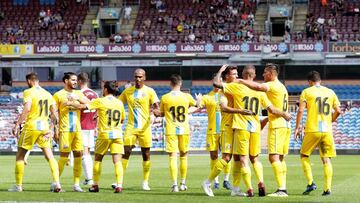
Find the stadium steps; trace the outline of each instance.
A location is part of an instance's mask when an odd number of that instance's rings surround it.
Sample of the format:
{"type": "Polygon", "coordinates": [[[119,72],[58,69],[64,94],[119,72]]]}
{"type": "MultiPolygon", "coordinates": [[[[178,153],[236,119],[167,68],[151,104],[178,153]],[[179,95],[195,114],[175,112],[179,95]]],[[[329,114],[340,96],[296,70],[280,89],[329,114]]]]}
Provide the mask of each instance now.
{"type": "Polygon", "coordinates": [[[254,28],[255,32],[264,32],[265,30],[265,22],[267,18],[268,10],[268,6],[266,5],[259,5],[259,6],[256,11],[255,18],[254,28]]]}
{"type": "Polygon", "coordinates": [[[294,9],[295,12],[293,30],[295,32],[301,31],[304,31],[306,19],[307,11],[307,5],[296,5],[294,9]]]}
{"type": "MultiPolygon", "coordinates": [[[[139,9],[139,6],[131,6],[132,9],[131,16],[129,23],[128,23],[124,20],[123,16],[122,16],[120,20],[121,25],[120,34],[122,35],[127,34],[131,34],[133,30],[135,24],[139,9]]],[[[121,14],[123,15],[125,14],[121,14]]]]}
{"type": "Polygon", "coordinates": [[[93,32],[92,20],[96,19],[97,17],[98,9],[100,8],[96,7],[91,7],[88,12],[85,18],[84,23],[81,28],[81,30],[80,34],[83,35],[88,35],[93,32]]]}

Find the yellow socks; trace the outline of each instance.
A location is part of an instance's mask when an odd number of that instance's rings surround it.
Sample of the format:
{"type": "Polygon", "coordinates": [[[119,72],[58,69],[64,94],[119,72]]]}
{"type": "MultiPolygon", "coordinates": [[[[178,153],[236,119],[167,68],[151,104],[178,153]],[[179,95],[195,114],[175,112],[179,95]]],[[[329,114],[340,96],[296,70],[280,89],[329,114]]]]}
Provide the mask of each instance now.
{"type": "Polygon", "coordinates": [[[302,166],[304,173],[305,176],[307,180],[308,185],[311,185],[313,182],[313,177],[312,172],[311,165],[309,157],[302,157],[301,160],[302,166]]]}
{"type": "Polygon", "coordinates": [[[59,175],[60,176],[61,176],[66,164],[68,160],[68,157],[60,157],[60,159],[58,161],[59,175]]]}
{"type": "Polygon", "coordinates": [[[95,184],[99,184],[100,177],[101,173],[101,162],[97,161],[94,161],[93,170],[93,179],[95,184]]]}
{"type": "Polygon", "coordinates": [[[126,170],[127,169],[129,160],[127,159],[122,159],[122,165],[124,174],[126,170]]]}
{"type": "Polygon", "coordinates": [[[280,163],[282,163],[283,175],[283,184],[286,189],[287,172],[287,166],[285,160],[284,160],[280,163]]]}
{"type": "Polygon", "coordinates": [[[331,162],[327,162],[329,163],[324,164],[324,191],[328,191],[327,190],[331,191],[332,178],[333,174],[333,170],[331,162]]]}
{"type": "Polygon", "coordinates": [[[48,160],[51,171],[52,177],[53,177],[53,181],[58,183],[59,181],[59,170],[58,165],[55,159],[56,158],[53,158],[48,160]]]}
{"type": "Polygon", "coordinates": [[[151,162],[149,161],[143,161],[143,176],[144,180],[142,181],[147,182],[148,182],[150,174],[151,164],[151,162]]]}
{"type": "Polygon", "coordinates": [[[118,161],[120,162],[115,163],[115,174],[117,186],[122,187],[123,179],[123,167],[122,162],[118,161]]]}
{"type": "Polygon", "coordinates": [[[79,185],[80,183],[80,179],[82,171],[82,157],[74,157],[74,164],[73,169],[74,183],[75,185],[79,185]]]}
{"type": "Polygon", "coordinates": [[[240,171],[241,165],[240,161],[235,161],[234,159],[233,164],[233,187],[236,188],[240,186],[241,177],[241,173],[240,171]]]}
{"type": "Polygon", "coordinates": [[[16,161],[15,169],[16,185],[21,186],[22,186],[24,171],[24,161],[16,161]]]}
{"type": "Polygon", "coordinates": [[[187,176],[187,156],[183,157],[180,157],[180,173],[181,183],[184,183],[185,185],[185,181],[187,176]]]}
{"type": "Polygon", "coordinates": [[[283,174],[282,163],[279,161],[277,161],[272,163],[272,167],[274,172],[275,177],[278,187],[278,189],[286,189],[283,184],[283,174]]]}
{"type": "Polygon", "coordinates": [[[226,166],[228,164],[225,160],[221,159],[219,159],[216,163],[212,170],[211,171],[208,177],[208,179],[210,182],[213,181],[226,166]]]}
{"type": "Polygon", "coordinates": [[[225,171],[223,171],[224,173],[224,181],[229,181],[229,178],[231,170],[231,163],[228,163],[223,170],[225,171]]]}
{"type": "Polygon", "coordinates": [[[258,161],[254,163],[253,166],[255,174],[257,178],[258,182],[264,182],[263,177],[263,167],[261,163],[261,162],[258,161]]]}
{"type": "Polygon", "coordinates": [[[240,170],[241,175],[244,180],[244,182],[247,188],[250,189],[254,189],[252,188],[251,179],[251,170],[249,166],[245,166],[247,167],[242,167],[240,170]]]}
{"type": "Polygon", "coordinates": [[[169,165],[170,173],[172,180],[174,184],[176,183],[177,185],[177,170],[178,172],[177,163],[177,156],[169,156],[169,165]]]}

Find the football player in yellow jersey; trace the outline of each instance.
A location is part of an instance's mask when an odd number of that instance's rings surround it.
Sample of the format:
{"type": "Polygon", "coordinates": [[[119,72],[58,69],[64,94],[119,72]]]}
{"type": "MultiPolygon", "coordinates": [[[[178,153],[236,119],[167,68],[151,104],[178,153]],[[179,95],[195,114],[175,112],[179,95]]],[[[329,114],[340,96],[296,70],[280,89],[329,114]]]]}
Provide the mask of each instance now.
{"type": "MultiPolygon", "coordinates": [[[[222,112],[221,127],[221,140],[222,154],[222,158],[218,160],[214,165],[207,179],[202,183],[202,187],[205,193],[209,196],[214,196],[214,195],[211,189],[211,183],[218,175],[221,171],[227,168],[232,157],[233,139],[233,130],[232,128],[233,114],[224,112],[222,112]]],[[[216,75],[214,81],[214,87],[221,85],[221,77],[226,83],[230,83],[235,81],[238,76],[237,67],[230,66],[226,65],[223,65],[216,75]]],[[[233,98],[230,94],[225,94],[226,99],[227,97],[229,107],[233,107],[233,98]]]]}
{"type": "MultiPolygon", "coordinates": [[[[274,108],[266,96],[265,93],[252,90],[244,85],[237,83],[223,83],[221,88],[227,93],[231,94],[234,99],[234,108],[239,108],[251,110],[256,115],[248,116],[244,116],[236,113],[233,118],[232,128],[234,129],[234,142],[233,146],[234,166],[234,171],[240,172],[241,177],[243,178],[248,190],[247,192],[247,196],[252,197],[254,194],[251,182],[251,171],[248,162],[249,156],[254,168],[255,173],[259,182],[258,186],[259,192],[259,196],[265,196],[265,190],[262,165],[258,157],[261,151],[260,146],[261,141],[260,136],[261,123],[260,122],[259,116],[261,108],[266,109],[274,115],[278,117],[282,117],[288,120],[291,118],[290,114],[274,108]]],[[[243,79],[251,81],[256,77],[255,66],[249,65],[244,68],[242,73],[243,79]]],[[[239,189],[239,185],[235,185],[232,194],[234,195],[238,193],[239,189]]]]}
{"type": "Polygon", "coordinates": [[[301,92],[299,107],[296,119],[296,125],[294,135],[296,140],[298,140],[301,129],[300,125],[305,108],[307,109],[307,116],[305,128],[305,135],[303,139],[300,152],[301,154],[301,161],[304,173],[307,180],[307,187],[303,194],[308,195],[312,191],[316,189],[316,186],[313,180],[311,165],[309,157],[315,148],[319,147],[320,156],[324,166],[324,189],[322,195],[327,196],[331,194],[331,185],[333,173],[333,170],[331,162],[331,158],[336,156],[335,146],[332,131],[332,122],[336,121],[337,117],[341,114],[340,103],[334,91],[321,85],[321,81],[320,74],[316,71],[312,71],[308,73],[307,79],[310,87],[301,92]]]}
{"type": "MultiPolygon", "coordinates": [[[[274,115],[270,111],[268,118],[269,122],[268,139],[268,148],[269,160],[272,166],[277,184],[278,188],[275,192],[268,195],[278,197],[284,197],[288,196],[286,188],[286,180],[287,168],[284,156],[288,154],[288,150],[290,139],[291,132],[290,131],[290,123],[283,118],[278,116],[274,115]]],[[[252,81],[240,79],[237,81],[247,86],[252,89],[265,92],[268,98],[274,107],[283,111],[284,112],[288,112],[288,93],[285,86],[278,80],[279,66],[275,64],[270,63],[265,66],[263,75],[265,83],[262,84],[252,81]]]]}
{"type": "Polygon", "coordinates": [[[54,136],[58,140],[60,153],[60,158],[58,162],[59,168],[60,177],[68,160],[69,153],[72,151],[74,155],[74,164],[73,168],[74,184],[73,191],[78,192],[83,192],[80,186],[80,181],[82,166],[82,156],[83,146],[81,130],[80,119],[80,110],[69,106],[69,103],[76,102],[81,104],[85,104],[89,101],[80,90],[75,90],[77,83],[77,74],[70,72],[66,72],[63,77],[64,87],[63,89],[57,92],[53,96],[57,106],[59,114],[59,135],[54,136]]]}
{"type": "MultiPolygon", "coordinates": [[[[216,163],[218,158],[218,150],[220,146],[221,124],[221,112],[229,113],[233,113],[252,114],[251,111],[232,108],[227,106],[228,102],[227,98],[225,96],[219,88],[215,88],[207,94],[203,96],[197,97],[197,101],[199,107],[204,108],[205,106],[208,116],[208,125],[206,139],[206,147],[210,154],[210,168],[211,170],[216,163]]],[[[224,169],[224,178],[223,187],[229,190],[231,189],[231,185],[229,181],[230,171],[231,166],[229,163],[227,166],[228,170],[224,169]]],[[[217,176],[214,181],[215,181],[214,186],[215,189],[219,189],[219,182],[217,176]]],[[[215,79],[216,74],[215,74],[213,78],[211,79],[215,79]]]]}
{"type": "Polygon", "coordinates": [[[75,108],[93,110],[97,110],[99,118],[98,131],[98,137],[96,141],[95,152],[95,160],[93,169],[94,173],[94,183],[89,190],[91,192],[99,192],[99,183],[101,171],[101,163],[105,154],[110,148],[110,151],[115,168],[116,184],[114,188],[116,193],[120,193],[122,191],[123,173],[123,169],[121,161],[121,158],[124,151],[122,129],[122,124],[125,119],[125,112],[124,108],[123,103],[114,96],[116,92],[116,83],[112,82],[106,81],[103,87],[103,96],[105,97],[95,99],[84,105],[73,103],[68,104],[75,108]]]}
{"type": "Polygon", "coordinates": [[[170,77],[170,84],[172,91],[162,96],[160,104],[160,111],[162,116],[165,116],[166,128],[165,127],[166,145],[166,151],[169,155],[169,167],[171,176],[173,183],[171,188],[171,192],[179,192],[179,188],[177,182],[177,173],[178,169],[177,164],[177,152],[181,153],[180,154],[180,176],[181,180],[180,189],[182,191],[187,190],[186,182],[187,170],[187,154],[189,146],[189,133],[190,135],[189,118],[188,114],[189,112],[189,107],[196,105],[196,102],[190,94],[181,92],[182,80],[181,76],[175,74],[170,77]]]}
{"type": "Polygon", "coordinates": [[[24,127],[18,140],[18,150],[16,156],[16,164],[15,169],[16,185],[9,189],[9,191],[16,192],[22,192],[23,190],[22,186],[24,170],[24,157],[28,150],[31,150],[35,142],[42,150],[46,159],[49,163],[54,183],[55,183],[53,192],[60,192],[61,188],[59,180],[59,176],[58,165],[53,155],[51,148],[53,133],[52,128],[57,121],[56,105],[52,95],[41,87],[40,86],[38,77],[36,73],[30,73],[26,75],[26,79],[29,89],[24,91],[24,108],[13,129],[13,133],[17,136],[20,125],[25,121],[24,127]],[[51,116],[51,126],[49,126],[49,116],[51,116]]]}
{"type": "Polygon", "coordinates": [[[128,120],[125,131],[124,140],[124,147],[125,153],[123,157],[122,161],[124,173],[128,165],[128,161],[130,157],[132,150],[135,146],[137,139],[141,149],[143,161],[143,178],[142,189],[146,191],[150,190],[149,184],[148,182],[149,180],[151,164],[150,159],[150,150],[152,143],[150,113],[150,109],[153,108],[154,112],[158,112],[159,106],[159,100],[155,92],[152,88],[145,85],[144,83],[146,79],[145,71],[142,69],[136,69],[134,73],[135,86],[130,87],[125,89],[119,97],[119,98],[124,104],[127,103],[129,109],[128,120]]]}

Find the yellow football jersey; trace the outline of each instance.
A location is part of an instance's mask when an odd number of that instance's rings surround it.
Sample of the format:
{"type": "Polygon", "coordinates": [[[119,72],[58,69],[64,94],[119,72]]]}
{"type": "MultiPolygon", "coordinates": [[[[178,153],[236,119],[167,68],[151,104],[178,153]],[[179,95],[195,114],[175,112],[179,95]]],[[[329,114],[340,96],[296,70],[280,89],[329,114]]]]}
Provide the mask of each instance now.
{"type": "Polygon", "coordinates": [[[306,102],[307,116],[306,124],[305,128],[305,132],[332,132],[332,110],[336,107],[341,105],[334,91],[326,87],[322,86],[312,86],[302,91],[300,98],[300,102],[306,102]]]}
{"type": "Polygon", "coordinates": [[[108,95],[108,96],[100,98],[93,100],[87,105],[88,109],[93,110],[91,109],[97,110],[99,118],[98,127],[98,139],[113,139],[122,138],[122,125],[121,121],[125,120],[125,112],[123,103],[112,95],[108,95]]]}
{"type": "Polygon", "coordinates": [[[74,90],[71,92],[69,92],[64,89],[62,89],[54,94],[54,99],[56,103],[58,109],[59,115],[59,130],[62,132],[74,132],[81,131],[80,119],[80,115],[81,111],[78,109],[67,106],[64,106],[63,103],[68,101],[68,97],[72,95],[75,95],[72,97],[76,97],[84,99],[85,97],[83,93],[79,90],[74,90]]]}
{"type": "Polygon", "coordinates": [[[168,135],[184,135],[189,134],[189,119],[188,110],[190,106],[195,106],[196,102],[190,94],[184,93],[180,91],[172,91],[162,96],[160,104],[160,111],[165,114],[165,119],[166,123],[165,134],[168,135]]]}
{"type": "Polygon", "coordinates": [[[38,86],[39,87],[33,87],[28,89],[24,91],[23,96],[23,100],[24,104],[30,102],[31,104],[31,108],[29,113],[26,119],[24,127],[24,130],[39,130],[37,131],[49,130],[49,121],[50,109],[51,105],[55,105],[55,102],[52,96],[49,92],[42,88],[38,86]]]}
{"type": "Polygon", "coordinates": [[[220,92],[216,92],[212,91],[202,97],[200,105],[203,107],[205,107],[208,115],[208,123],[207,134],[219,134],[221,129],[221,111],[220,104],[226,100],[227,100],[223,93],[219,91],[220,92]]]}
{"type": "MultiPolygon", "coordinates": [[[[288,112],[288,93],[286,88],[279,80],[276,80],[264,83],[268,85],[269,89],[266,93],[267,96],[270,101],[274,107],[284,112],[288,112]]],[[[290,122],[286,121],[283,117],[276,116],[268,112],[269,116],[268,115],[269,123],[269,128],[281,128],[285,127],[286,128],[290,128],[290,122]]]]}
{"type": "Polygon", "coordinates": [[[232,95],[234,99],[234,108],[241,109],[246,109],[250,110],[257,115],[247,116],[240,114],[234,114],[233,119],[232,128],[237,129],[246,130],[250,132],[260,132],[260,121],[259,116],[261,109],[265,109],[271,105],[270,101],[267,98],[265,93],[253,90],[242,84],[236,83],[224,83],[224,92],[232,95]]]}
{"type": "MultiPolygon", "coordinates": [[[[227,127],[231,127],[233,122],[233,115],[234,114],[230,113],[221,112],[221,117],[222,115],[221,122],[221,131],[224,131],[227,127]]],[[[224,94],[227,101],[227,106],[230,107],[234,107],[234,101],[233,96],[227,93],[225,93],[222,91],[220,91],[224,94]]]]}
{"type": "Polygon", "coordinates": [[[145,85],[140,89],[138,89],[134,86],[125,89],[119,97],[119,98],[124,104],[127,103],[129,110],[128,121],[126,126],[126,130],[132,130],[136,134],[144,132],[148,128],[150,128],[151,121],[150,120],[150,106],[155,103],[160,102],[154,90],[150,87],[145,85]]]}

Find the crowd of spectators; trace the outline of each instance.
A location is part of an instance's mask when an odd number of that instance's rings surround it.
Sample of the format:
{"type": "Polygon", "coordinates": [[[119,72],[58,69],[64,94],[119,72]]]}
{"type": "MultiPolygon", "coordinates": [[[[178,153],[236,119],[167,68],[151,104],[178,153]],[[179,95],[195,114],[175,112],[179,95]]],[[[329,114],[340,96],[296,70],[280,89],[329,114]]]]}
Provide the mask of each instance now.
{"type": "Polygon", "coordinates": [[[110,42],[117,43],[130,43],[134,42],[151,43],[174,43],[178,42],[187,43],[223,42],[238,41],[245,41],[250,42],[255,41],[253,27],[255,21],[256,1],[252,0],[233,0],[229,1],[221,0],[212,0],[210,4],[202,0],[193,0],[192,4],[202,4],[199,10],[195,12],[190,8],[183,12],[174,13],[168,12],[165,2],[158,0],[150,0],[150,8],[157,18],[145,18],[140,26],[135,27],[132,33],[125,35],[116,34],[110,37],[110,42]],[[155,26],[162,26],[163,30],[155,30],[156,36],[150,34],[155,26]]]}

